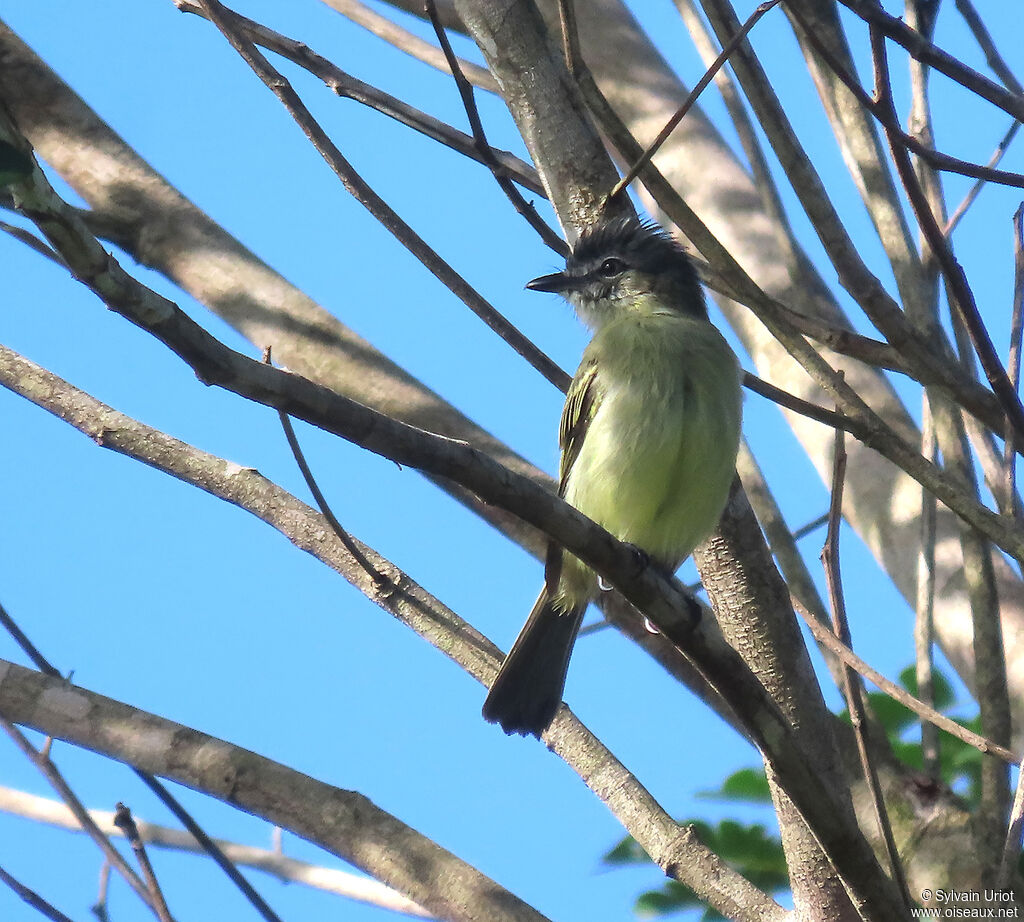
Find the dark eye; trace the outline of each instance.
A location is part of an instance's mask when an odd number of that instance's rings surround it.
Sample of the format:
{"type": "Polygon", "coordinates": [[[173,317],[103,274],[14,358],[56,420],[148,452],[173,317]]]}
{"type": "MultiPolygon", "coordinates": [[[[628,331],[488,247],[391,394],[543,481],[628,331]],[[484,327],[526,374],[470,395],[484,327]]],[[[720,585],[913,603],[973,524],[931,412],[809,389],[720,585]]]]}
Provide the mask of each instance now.
{"type": "Polygon", "coordinates": [[[601,276],[605,278],[613,278],[621,274],[626,268],[625,263],[619,258],[611,257],[604,260],[601,264],[598,271],[601,276]]]}

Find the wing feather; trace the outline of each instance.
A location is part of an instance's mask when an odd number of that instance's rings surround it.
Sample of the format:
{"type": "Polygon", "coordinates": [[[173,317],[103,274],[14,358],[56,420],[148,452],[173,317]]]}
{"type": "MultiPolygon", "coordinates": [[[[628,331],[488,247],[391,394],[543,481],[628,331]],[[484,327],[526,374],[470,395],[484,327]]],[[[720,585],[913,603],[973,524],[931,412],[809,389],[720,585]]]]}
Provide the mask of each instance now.
{"type": "Polygon", "coordinates": [[[600,405],[602,392],[598,378],[598,364],[594,357],[580,365],[570,387],[562,413],[559,432],[559,443],[561,450],[559,495],[564,496],[569,475],[584,443],[589,426],[600,405]]]}

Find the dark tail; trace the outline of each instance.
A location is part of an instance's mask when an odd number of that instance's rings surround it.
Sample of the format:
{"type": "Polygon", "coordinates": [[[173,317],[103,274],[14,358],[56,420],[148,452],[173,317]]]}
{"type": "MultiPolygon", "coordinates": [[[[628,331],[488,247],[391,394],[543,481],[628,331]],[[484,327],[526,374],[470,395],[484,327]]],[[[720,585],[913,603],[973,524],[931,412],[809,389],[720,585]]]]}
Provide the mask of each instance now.
{"type": "Polygon", "coordinates": [[[483,716],[489,722],[498,723],[507,734],[530,734],[539,738],[550,724],[561,702],[569,660],[586,605],[563,611],[555,608],[550,602],[548,590],[545,585],[518,637],[503,663],[483,705],[483,716]]]}

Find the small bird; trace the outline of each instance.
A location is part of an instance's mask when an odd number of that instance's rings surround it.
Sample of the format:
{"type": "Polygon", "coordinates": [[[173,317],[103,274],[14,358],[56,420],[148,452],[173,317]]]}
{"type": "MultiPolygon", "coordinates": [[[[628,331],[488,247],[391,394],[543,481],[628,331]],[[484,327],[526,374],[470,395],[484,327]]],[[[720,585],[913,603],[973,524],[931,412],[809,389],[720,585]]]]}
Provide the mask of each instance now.
{"type": "MultiPolygon", "coordinates": [[[[559,496],[665,571],[672,572],[718,524],[734,475],[741,423],[741,376],[738,360],[709,318],[697,274],[684,249],[658,226],[631,217],[600,222],[581,235],[562,271],[529,281],[527,289],[563,294],[594,333],[571,384],[562,413],[559,438],[561,452],[559,496]]],[[[596,573],[556,545],[549,547],[543,589],[491,687],[482,714],[506,732],[540,737],[552,721],[561,702],[570,655],[586,608],[599,589],[596,573]]]]}

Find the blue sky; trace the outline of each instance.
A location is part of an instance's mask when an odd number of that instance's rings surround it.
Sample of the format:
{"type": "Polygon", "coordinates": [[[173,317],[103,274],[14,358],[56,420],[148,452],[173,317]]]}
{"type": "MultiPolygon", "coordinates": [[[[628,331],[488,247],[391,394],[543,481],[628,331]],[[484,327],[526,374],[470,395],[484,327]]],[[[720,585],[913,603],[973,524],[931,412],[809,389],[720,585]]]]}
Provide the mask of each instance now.
{"type": "MultiPolygon", "coordinates": [[[[5,391],[0,393],[5,449],[0,455],[0,599],[48,658],[86,687],[258,751],[340,787],[359,791],[556,919],[626,919],[635,894],[660,882],[656,870],[606,870],[599,860],[623,830],[567,767],[534,740],[508,739],[478,716],[484,690],[429,646],[270,529],[233,507],[95,446],[68,426],[5,391]]],[[[109,0],[100,6],[40,1],[0,4],[1,16],[159,171],[262,258],[464,412],[541,467],[554,471],[560,397],[409,256],[341,188],[280,107],[207,23],[177,12],[170,0],[109,0]]],[[[12,239],[1,237],[0,341],[146,424],[262,472],[303,497],[307,496],[273,413],[205,386],[160,345],[104,308],[86,289],[12,239]]],[[[521,286],[558,262],[512,211],[486,171],[285,69],[343,151],[386,199],[505,314],[567,369],[573,369],[586,337],[565,305],[521,286]]],[[[416,475],[302,425],[299,437],[341,522],[500,644],[511,643],[540,585],[540,565],[416,475]]],[[[605,630],[580,642],[566,694],[578,714],[675,816],[772,821],[769,813],[720,806],[694,796],[757,759],[755,752],[618,634],[605,630]]],[[[461,127],[465,117],[450,79],[389,49],[313,0],[291,4],[251,0],[238,9],[306,42],[347,70],[461,127]]],[[[101,862],[87,839],[0,815],[0,864],[76,919],[88,918],[101,862]]],[[[887,280],[875,240],[824,124],[782,18],[776,11],[759,25],[754,39],[782,93],[802,116],[797,125],[872,266],[887,280]]],[[[855,642],[862,655],[891,677],[913,659],[909,614],[852,533],[846,532],[843,561],[855,642]]],[[[1012,276],[1011,221],[1019,190],[988,189],[958,233],[956,246],[1004,355],[1012,276]]],[[[745,430],[794,527],[824,511],[828,496],[772,407],[752,395],[746,402],[745,430]]],[[[156,865],[177,918],[247,918],[245,903],[208,861],[158,852],[156,865]]],[[[59,744],[53,754],[88,806],[109,809],[119,800],[152,822],[172,822],[125,768],[59,744]]],[[[939,147],[977,161],[987,160],[1009,119],[979,102],[939,125],[939,147]]],[[[250,874],[283,919],[318,918],[337,911],[358,922],[384,913],[250,874]]],[[[671,61],[690,85],[703,72],[670,5],[636,4],[671,61]]],[[[212,835],[266,845],[267,825],[188,791],[180,794],[212,835]]],[[[123,264],[237,349],[254,350],[174,287],[125,258],[123,264]]],[[[9,743],[0,739],[0,783],[48,795],[46,784],[9,743]]],[[[523,153],[501,101],[481,97],[481,111],[494,144],[523,153]]],[[[980,4],[1010,60],[1023,72],[1024,44],[1010,40],[1011,5],[980,4]]],[[[119,922],[149,917],[119,881],[112,884],[112,907],[119,922]]],[[[962,29],[951,7],[941,14],[939,42],[960,48],[962,29]]],[[[288,853],[334,866],[334,858],[286,835],[288,853]]],[[[13,895],[0,889],[0,919],[32,916],[13,895]]],[[[963,94],[937,80],[935,106],[964,105],[963,94]]],[[[24,661],[11,640],[0,635],[0,657],[24,661]]],[[[1021,156],[1012,151],[1006,168],[1021,170],[1021,156]]],[[[715,115],[721,108],[710,90],[705,105],[715,115]]],[[[806,539],[816,558],[822,534],[806,539]]]]}

